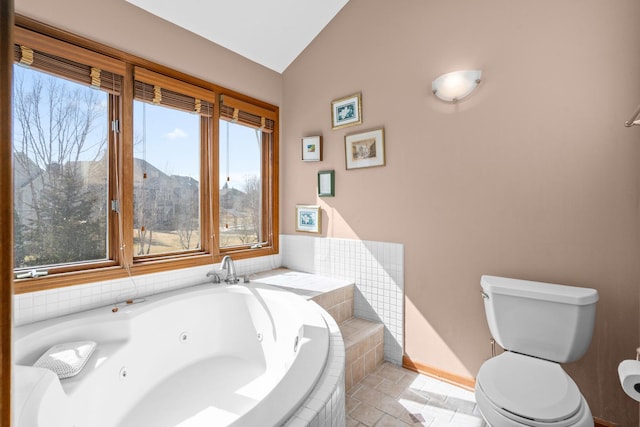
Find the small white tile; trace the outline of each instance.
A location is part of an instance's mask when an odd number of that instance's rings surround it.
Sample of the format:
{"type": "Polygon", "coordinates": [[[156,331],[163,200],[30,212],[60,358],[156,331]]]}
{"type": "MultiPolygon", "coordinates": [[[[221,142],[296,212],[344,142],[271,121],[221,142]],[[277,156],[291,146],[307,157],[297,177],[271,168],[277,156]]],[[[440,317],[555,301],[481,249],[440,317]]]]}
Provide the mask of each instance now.
{"type": "Polygon", "coordinates": [[[286,423],[286,427],[307,427],[308,423],[306,420],[301,419],[297,417],[294,417],[286,423]]]}
{"type": "Polygon", "coordinates": [[[17,306],[20,310],[34,307],[34,303],[32,294],[24,294],[15,297],[13,301],[17,301],[17,306]]]}
{"type": "Polygon", "coordinates": [[[303,408],[303,409],[299,411],[296,415],[296,417],[306,421],[308,424],[315,416],[315,414],[311,409],[307,408],[303,408]]]}
{"type": "Polygon", "coordinates": [[[38,307],[45,306],[46,304],[47,299],[46,295],[42,292],[38,292],[34,294],[33,301],[33,305],[34,307],[38,307]]]}
{"type": "Polygon", "coordinates": [[[317,398],[312,398],[306,403],[306,407],[310,409],[315,412],[317,412],[324,408],[324,404],[325,402],[317,398]]]}

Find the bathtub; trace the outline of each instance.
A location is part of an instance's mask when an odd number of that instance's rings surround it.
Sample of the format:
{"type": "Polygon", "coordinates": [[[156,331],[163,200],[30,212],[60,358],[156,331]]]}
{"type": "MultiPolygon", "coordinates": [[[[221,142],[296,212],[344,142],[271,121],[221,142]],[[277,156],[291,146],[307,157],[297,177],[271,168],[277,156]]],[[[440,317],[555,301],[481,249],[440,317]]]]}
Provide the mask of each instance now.
{"type": "Polygon", "coordinates": [[[230,426],[278,426],[286,422],[302,404],[323,372],[329,349],[329,330],[319,307],[292,293],[266,285],[254,283],[247,285],[204,285],[152,296],[133,304],[105,307],[19,327],[14,330],[14,425],[18,427],[108,427],[151,426],[155,427],[230,426]],[[56,344],[90,339],[97,343],[96,349],[81,372],[74,377],[61,380],[50,370],[31,366],[47,349],[56,344]]]}

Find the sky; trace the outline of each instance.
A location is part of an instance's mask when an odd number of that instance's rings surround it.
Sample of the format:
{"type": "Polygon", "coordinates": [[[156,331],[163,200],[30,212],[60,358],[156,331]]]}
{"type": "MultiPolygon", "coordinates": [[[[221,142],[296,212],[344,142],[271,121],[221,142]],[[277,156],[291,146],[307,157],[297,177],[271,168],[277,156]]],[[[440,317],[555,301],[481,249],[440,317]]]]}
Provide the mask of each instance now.
{"type": "MultiPolygon", "coordinates": [[[[138,158],[144,158],[150,163],[165,173],[192,177],[199,180],[197,173],[200,159],[199,138],[200,123],[197,115],[140,102],[134,102],[134,136],[135,141],[134,156],[138,158]],[[146,154],[142,147],[146,137],[146,154]]],[[[220,121],[220,182],[223,186],[227,176],[227,164],[230,178],[229,186],[239,189],[243,189],[246,175],[260,175],[260,159],[255,129],[225,121],[220,121]],[[227,145],[229,149],[227,158],[227,145]]]]}
{"type": "MultiPolygon", "coordinates": [[[[165,173],[174,175],[189,176],[199,181],[200,146],[199,148],[200,119],[198,115],[151,104],[134,101],[134,157],[144,159],[151,164],[165,173]]],[[[228,172],[230,177],[229,186],[243,190],[246,176],[255,175],[260,176],[260,158],[256,133],[252,128],[220,120],[220,186],[224,185],[228,172]]],[[[50,78],[47,74],[17,65],[14,69],[14,79],[19,80],[28,88],[37,77],[50,78]]],[[[97,91],[102,101],[96,106],[105,114],[99,116],[108,122],[106,92],[97,91]]],[[[80,90],[95,90],[79,84],[61,79],[55,79],[71,91],[80,90]]],[[[98,124],[90,137],[96,140],[103,138],[108,124],[98,124]]],[[[20,127],[16,123],[13,139],[20,138],[20,127]]],[[[96,155],[95,151],[86,153],[84,160],[93,159],[96,155]]],[[[46,105],[41,105],[41,114],[46,115],[46,105]]],[[[46,99],[39,104],[47,104],[46,99]]],[[[43,94],[47,95],[48,91],[44,89],[43,94]]],[[[99,144],[87,144],[92,147],[99,144]]]]}

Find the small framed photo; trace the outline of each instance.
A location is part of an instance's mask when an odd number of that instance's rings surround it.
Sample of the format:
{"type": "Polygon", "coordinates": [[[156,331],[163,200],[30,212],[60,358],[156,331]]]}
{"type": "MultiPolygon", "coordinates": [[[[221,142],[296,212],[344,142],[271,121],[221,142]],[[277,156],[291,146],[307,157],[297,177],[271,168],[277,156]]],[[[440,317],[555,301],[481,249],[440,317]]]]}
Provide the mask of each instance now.
{"type": "Polygon", "coordinates": [[[348,126],[357,125],[362,123],[361,93],[357,93],[343,98],[332,101],[332,129],[334,130],[348,126]]]}
{"type": "Polygon", "coordinates": [[[318,197],[335,197],[335,175],[334,170],[328,170],[326,171],[318,171],[318,197]]]}
{"type": "Polygon", "coordinates": [[[364,132],[345,136],[345,147],[346,169],[353,169],[385,165],[384,144],[384,128],[364,132]]]}
{"type": "Polygon", "coordinates": [[[296,205],[296,231],[314,233],[321,233],[321,211],[319,206],[315,205],[296,205]]]}
{"type": "Polygon", "coordinates": [[[322,136],[312,136],[310,137],[305,137],[301,139],[302,159],[304,161],[322,161],[322,136]]]}

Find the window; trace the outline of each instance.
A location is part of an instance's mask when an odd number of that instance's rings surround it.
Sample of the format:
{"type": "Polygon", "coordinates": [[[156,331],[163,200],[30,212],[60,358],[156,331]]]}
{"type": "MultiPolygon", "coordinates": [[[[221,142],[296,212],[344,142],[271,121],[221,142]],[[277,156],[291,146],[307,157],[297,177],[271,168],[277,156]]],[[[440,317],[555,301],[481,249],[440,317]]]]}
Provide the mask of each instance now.
{"type": "Polygon", "coordinates": [[[219,246],[222,252],[230,251],[237,247],[252,248],[273,244],[275,209],[275,199],[274,188],[277,188],[277,175],[276,169],[277,146],[274,142],[275,124],[275,113],[227,96],[222,96],[219,130],[220,185],[219,202],[219,246]]]}
{"type": "Polygon", "coordinates": [[[134,226],[134,256],[139,257],[188,251],[201,249],[202,194],[200,190],[200,180],[209,174],[208,161],[202,171],[201,147],[207,147],[211,128],[215,93],[191,86],[185,83],[165,77],[141,68],[136,68],[134,112],[134,173],[133,177],[134,204],[133,208],[134,226]]]}
{"type": "Polygon", "coordinates": [[[200,247],[200,193],[199,189],[200,171],[200,138],[199,117],[180,111],[135,100],[134,105],[134,248],[136,256],[182,251],[200,247]]]}
{"type": "Polygon", "coordinates": [[[15,288],[17,293],[219,262],[225,254],[240,258],[273,254],[278,252],[277,161],[278,157],[277,108],[160,66],[161,74],[148,62],[53,29],[55,38],[23,28],[35,23],[18,17],[15,35],[14,98],[14,170],[15,288]],[[35,279],[41,271],[49,275],[35,279]]]}
{"type": "Polygon", "coordinates": [[[37,267],[108,259],[107,225],[108,221],[108,182],[109,168],[108,159],[109,97],[107,93],[32,69],[14,66],[14,193],[15,267],[37,267]]]}
{"type": "Polygon", "coordinates": [[[109,201],[114,191],[110,178],[113,167],[113,147],[117,138],[110,125],[117,114],[125,65],[119,61],[55,40],[49,40],[23,29],[17,29],[14,53],[13,151],[14,157],[14,265],[20,277],[33,275],[32,270],[38,269],[54,274],[115,264],[114,242],[110,235],[114,220],[109,208],[109,201]],[[68,54],[63,58],[57,54],[64,51],[68,54]]]}
{"type": "Polygon", "coordinates": [[[262,150],[262,132],[244,125],[222,120],[220,120],[220,180],[221,184],[219,209],[220,213],[220,247],[224,248],[252,244],[259,244],[262,240],[261,224],[262,196],[261,164],[262,150]]]}

